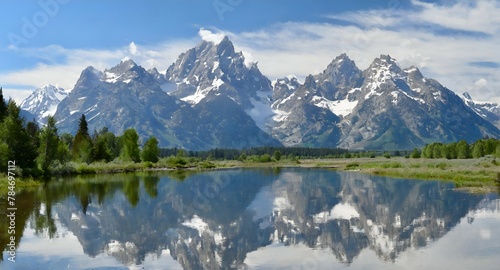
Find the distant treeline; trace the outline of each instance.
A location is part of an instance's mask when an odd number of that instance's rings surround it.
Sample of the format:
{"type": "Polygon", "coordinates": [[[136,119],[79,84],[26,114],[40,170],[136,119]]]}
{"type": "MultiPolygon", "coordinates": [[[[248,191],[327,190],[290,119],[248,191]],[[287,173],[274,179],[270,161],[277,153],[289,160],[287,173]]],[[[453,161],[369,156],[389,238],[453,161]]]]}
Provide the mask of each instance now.
{"type": "MultiPolygon", "coordinates": [[[[346,158],[383,156],[389,158],[393,156],[402,156],[416,158],[441,158],[456,159],[479,158],[488,155],[500,156],[500,140],[491,138],[484,138],[470,144],[465,141],[461,141],[447,144],[439,143],[428,144],[422,149],[416,148],[412,151],[350,151],[340,148],[280,147],[256,147],[245,149],[230,149],[220,148],[204,151],[188,151],[177,148],[168,148],[160,149],[156,138],[152,136],[140,147],[138,133],[132,128],[126,130],[121,136],[117,136],[104,127],[90,136],[85,115],[82,115],[78,124],[78,131],[75,136],[68,133],[59,135],[54,117],[48,117],[47,124],[40,128],[34,120],[27,122],[21,115],[21,110],[13,100],[5,101],[0,87],[0,164],[5,164],[9,161],[15,161],[17,167],[21,169],[16,173],[22,173],[27,176],[48,175],[57,172],[61,173],[72,171],[72,167],[76,164],[100,162],[107,163],[112,161],[116,163],[131,162],[137,162],[157,163],[160,158],[165,158],[166,164],[181,167],[191,161],[214,160],[236,160],[254,162],[269,162],[284,159],[296,160],[300,158],[346,158]]],[[[0,172],[5,172],[7,167],[0,165],[0,172]]]]}
{"type": "Polygon", "coordinates": [[[484,138],[477,141],[471,144],[469,144],[464,140],[447,144],[439,143],[435,143],[426,145],[422,150],[415,149],[413,153],[412,152],[412,157],[417,158],[421,156],[425,158],[438,158],[457,159],[480,158],[488,155],[492,155],[500,157],[500,140],[492,138],[484,138]]]}
{"type": "Polygon", "coordinates": [[[492,155],[500,157],[500,140],[492,138],[484,138],[470,144],[464,140],[447,144],[441,143],[435,143],[429,144],[420,149],[416,147],[413,151],[409,150],[394,150],[390,151],[378,150],[364,150],[349,151],[348,149],[336,148],[285,147],[256,147],[245,149],[233,149],[219,148],[203,151],[186,151],[180,148],[160,148],[160,157],[180,156],[197,158],[203,160],[207,159],[220,160],[246,160],[251,157],[258,157],[266,155],[273,157],[278,156],[291,159],[298,158],[356,158],[365,157],[374,158],[378,156],[383,156],[388,158],[392,156],[403,156],[409,158],[428,158],[432,159],[436,158],[459,159],[480,158],[488,155],[492,155]]]}
{"type": "Polygon", "coordinates": [[[160,149],[160,157],[166,157],[179,155],[180,150],[186,157],[193,157],[203,159],[228,160],[235,160],[242,159],[242,157],[259,156],[268,155],[273,156],[278,152],[284,157],[288,157],[293,158],[297,157],[304,158],[314,158],[321,157],[328,158],[326,157],[335,158],[343,157],[348,153],[348,150],[339,148],[320,148],[298,147],[273,147],[254,147],[246,149],[233,149],[219,148],[203,151],[187,151],[177,148],[164,148],[160,149]]]}
{"type": "Polygon", "coordinates": [[[278,152],[282,156],[289,159],[300,158],[304,159],[311,158],[353,158],[366,157],[373,158],[379,156],[405,156],[409,157],[412,152],[411,150],[405,150],[401,151],[397,150],[392,151],[374,150],[361,150],[351,151],[347,149],[337,148],[322,148],[300,147],[273,147],[256,147],[244,149],[233,149],[219,148],[203,151],[188,151],[178,148],[160,148],[160,157],[177,156],[181,152],[183,156],[203,159],[226,160],[245,160],[245,157],[259,156],[268,155],[273,156],[278,152]]]}

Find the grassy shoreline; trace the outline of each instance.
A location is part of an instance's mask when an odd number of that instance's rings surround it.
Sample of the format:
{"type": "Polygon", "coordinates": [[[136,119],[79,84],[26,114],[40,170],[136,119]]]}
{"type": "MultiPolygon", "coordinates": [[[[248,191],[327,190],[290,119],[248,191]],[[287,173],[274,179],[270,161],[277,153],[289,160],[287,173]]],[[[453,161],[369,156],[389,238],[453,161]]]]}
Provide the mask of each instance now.
{"type": "MultiPolygon", "coordinates": [[[[255,168],[290,167],[313,168],[323,168],[341,171],[353,171],[373,175],[421,180],[437,180],[451,182],[458,188],[473,192],[499,192],[500,186],[500,161],[492,157],[477,159],[454,160],[442,159],[412,159],[400,157],[390,158],[376,157],[378,158],[360,158],[320,159],[284,160],[261,163],[231,160],[219,161],[197,161],[178,164],[167,163],[161,161],[155,164],[149,163],[104,163],[82,164],[72,163],[58,171],[57,175],[98,174],[164,170],[169,171],[184,170],[199,171],[229,168],[255,168]]],[[[32,179],[16,179],[16,189],[36,188],[40,182],[32,179]]],[[[7,181],[1,180],[0,185],[0,194],[7,194],[7,181]]],[[[6,175],[0,175],[0,179],[6,179],[6,175]]]]}
{"type": "Polygon", "coordinates": [[[389,158],[378,157],[376,158],[355,158],[333,159],[308,159],[300,160],[300,164],[289,161],[282,161],[267,163],[245,163],[237,161],[226,161],[216,162],[217,167],[242,167],[246,168],[263,167],[291,167],[314,168],[323,168],[341,171],[354,171],[371,175],[377,175],[398,178],[402,178],[420,180],[431,180],[451,182],[454,183],[457,189],[462,189],[471,192],[478,192],[483,193],[500,191],[500,161],[492,157],[488,157],[477,159],[450,160],[446,159],[412,159],[401,157],[389,158]]]}

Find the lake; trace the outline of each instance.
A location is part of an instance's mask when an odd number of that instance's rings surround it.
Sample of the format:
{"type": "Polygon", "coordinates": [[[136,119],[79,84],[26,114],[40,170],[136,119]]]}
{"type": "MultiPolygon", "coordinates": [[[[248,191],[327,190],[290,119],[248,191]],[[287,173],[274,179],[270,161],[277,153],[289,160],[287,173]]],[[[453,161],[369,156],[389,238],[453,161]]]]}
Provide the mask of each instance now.
{"type": "MultiPolygon", "coordinates": [[[[164,172],[83,176],[54,180],[34,192],[27,192],[17,195],[16,232],[16,262],[8,261],[6,231],[7,215],[0,216],[2,237],[3,259],[0,269],[460,269],[497,269],[500,264],[500,200],[497,194],[473,194],[454,190],[453,185],[443,182],[408,180],[371,176],[353,172],[335,172],[330,169],[236,169],[211,171],[199,173],[183,172],[164,172]]],[[[5,210],[6,198],[0,198],[0,204],[5,210]]]]}

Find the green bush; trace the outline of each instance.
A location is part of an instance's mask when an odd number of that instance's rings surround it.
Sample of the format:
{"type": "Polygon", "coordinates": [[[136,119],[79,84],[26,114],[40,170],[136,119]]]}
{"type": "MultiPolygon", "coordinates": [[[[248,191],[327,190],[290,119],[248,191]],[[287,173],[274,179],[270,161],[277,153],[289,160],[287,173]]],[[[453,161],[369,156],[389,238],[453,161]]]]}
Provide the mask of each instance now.
{"type": "Polygon", "coordinates": [[[346,169],[351,170],[349,169],[359,168],[360,164],[356,162],[353,162],[346,164],[346,169]]]}
{"type": "Polygon", "coordinates": [[[178,156],[171,156],[166,159],[166,163],[168,167],[180,168],[184,167],[188,164],[188,160],[186,158],[178,156]]]}
{"type": "Polygon", "coordinates": [[[271,162],[271,156],[268,154],[263,154],[265,155],[261,155],[259,159],[259,161],[264,163],[271,162]]]}
{"type": "Polygon", "coordinates": [[[209,169],[217,167],[215,165],[215,164],[209,161],[206,161],[202,162],[198,165],[202,168],[205,169],[209,169]]]}

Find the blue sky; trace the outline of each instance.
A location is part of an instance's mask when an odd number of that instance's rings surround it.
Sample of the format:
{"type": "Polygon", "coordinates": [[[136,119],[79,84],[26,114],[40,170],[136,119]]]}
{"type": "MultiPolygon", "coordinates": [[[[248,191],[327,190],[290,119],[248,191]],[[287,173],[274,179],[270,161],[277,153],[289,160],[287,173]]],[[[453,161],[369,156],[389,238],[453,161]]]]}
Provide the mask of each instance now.
{"type": "Polygon", "coordinates": [[[397,59],[403,67],[414,65],[419,66],[426,76],[435,78],[457,93],[469,91],[474,99],[500,101],[500,58],[496,48],[500,46],[500,0],[449,0],[433,1],[399,0],[349,1],[309,0],[220,0],[120,1],[74,0],[4,1],[0,1],[0,26],[0,84],[8,95],[20,101],[37,87],[50,83],[59,85],[69,90],[73,87],[82,69],[90,65],[102,70],[113,66],[124,57],[129,57],[147,68],[156,67],[163,71],[182,52],[201,41],[199,33],[201,28],[229,36],[238,50],[243,50],[248,58],[259,63],[261,70],[272,79],[292,74],[302,77],[322,71],[335,56],[345,52],[363,69],[379,54],[389,54],[397,59]]]}

